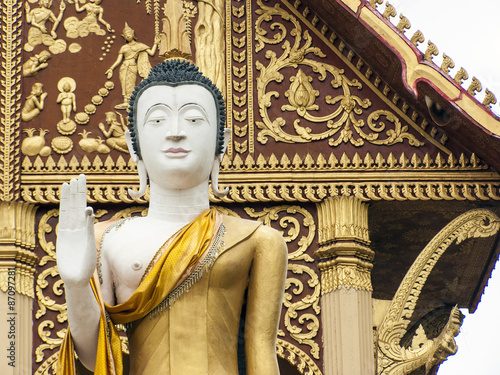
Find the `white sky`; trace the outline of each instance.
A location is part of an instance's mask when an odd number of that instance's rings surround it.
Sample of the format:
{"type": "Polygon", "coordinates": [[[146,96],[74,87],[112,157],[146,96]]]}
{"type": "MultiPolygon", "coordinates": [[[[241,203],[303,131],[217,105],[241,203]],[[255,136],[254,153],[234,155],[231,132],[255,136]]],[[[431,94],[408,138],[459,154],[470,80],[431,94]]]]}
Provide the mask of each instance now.
{"type": "MultiPolygon", "coordinates": [[[[389,2],[398,10],[398,16],[391,20],[395,25],[399,20],[399,13],[406,15],[413,27],[405,32],[409,39],[417,29],[423,33],[426,41],[418,47],[424,51],[427,46],[427,41],[431,40],[439,50],[439,56],[434,58],[435,63],[440,67],[443,51],[455,61],[455,67],[451,72],[452,77],[461,66],[469,73],[469,79],[463,86],[467,88],[473,75],[482,83],[483,91],[476,96],[482,102],[486,87],[496,95],[497,103],[491,109],[500,116],[500,0],[393,0],[389,2]]],[[[457,354],[451,357],[441,365],[437,375],[457,375],[466,374],[499,375],[500,371],[500,265],[498,265],[475,313],[466,317],[460,333],[456,340],[459,347],[457,354]]],[[[378,6],[379,11],[384,12],[385,4],[378,6]]]]}

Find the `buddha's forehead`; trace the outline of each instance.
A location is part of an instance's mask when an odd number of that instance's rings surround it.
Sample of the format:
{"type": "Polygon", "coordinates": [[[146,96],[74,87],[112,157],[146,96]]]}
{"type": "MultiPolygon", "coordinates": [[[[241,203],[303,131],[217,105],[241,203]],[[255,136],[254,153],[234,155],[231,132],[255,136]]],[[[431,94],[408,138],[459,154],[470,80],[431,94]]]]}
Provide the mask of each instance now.
{"type": "Polygon", "coordinates": [[[211,92],[204,87],[197,84],[188,84],[174,86],[163,84],[154,85],[149,87],[142,92],[138,99],[137,106],[137,112],[139,121],[151,108],[162,104],[167,107],[173,110],[177,110],[188,105],[196,105],[201,107],[210,115],[216,116],[216,107],[215,100],[211,92]]]}

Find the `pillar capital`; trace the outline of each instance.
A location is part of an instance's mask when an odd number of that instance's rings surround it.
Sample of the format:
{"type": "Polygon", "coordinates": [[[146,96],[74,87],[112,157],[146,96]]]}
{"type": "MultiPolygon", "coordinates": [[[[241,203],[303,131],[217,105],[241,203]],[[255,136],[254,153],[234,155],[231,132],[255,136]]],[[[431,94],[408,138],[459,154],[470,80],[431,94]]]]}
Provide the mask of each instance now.
{"type": "Polygon", "coordinates": [[[317,205],[318,213],[318,243],[321,247],[314,253],[318,260],[318,266],[322,276],[322,295],[343,287],[363,290],[372,291],[370,275],[374,253],[370,248],[368,224],[368,204],[353,196],[329,197],[317,205]]]}

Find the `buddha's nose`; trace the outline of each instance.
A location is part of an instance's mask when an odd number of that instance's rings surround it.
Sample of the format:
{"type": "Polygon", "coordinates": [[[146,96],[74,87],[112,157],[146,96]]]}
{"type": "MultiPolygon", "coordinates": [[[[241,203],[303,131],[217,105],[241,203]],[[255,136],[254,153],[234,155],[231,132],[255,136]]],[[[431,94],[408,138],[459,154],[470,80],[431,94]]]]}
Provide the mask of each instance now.
{"type": "Polygon", "coordinates": [[[173,121],[173,123],[171,127],[167,130],[166,138],[169,140],[175,141],[176,142],[186,138],[186,136],[185,132],[183,131],[179,125],[178,121],[173,121]]]}

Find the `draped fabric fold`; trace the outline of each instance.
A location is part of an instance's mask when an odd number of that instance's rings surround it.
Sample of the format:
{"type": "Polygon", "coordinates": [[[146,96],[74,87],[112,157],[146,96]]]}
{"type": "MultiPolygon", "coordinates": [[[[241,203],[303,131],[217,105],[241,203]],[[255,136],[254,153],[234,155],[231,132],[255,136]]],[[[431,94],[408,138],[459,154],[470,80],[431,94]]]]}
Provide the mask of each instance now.
{"type": "MultiPolygon", "coordinates": [[[[129,299],[123,303],[113,306],[105,305],[100,292],[100,287],[96,272],[91,280],[92,289],[101,309],[97,355],[95,369],[95,375],[121,375],[123,371],[121,341],[114,324],[125,324],[141,319],[168,300],[170,305],[169,293],[176,291],[176,297],[189,289],[190,285],[198,280],[206,269],[210,268],[215,260],[222,245],[220,231],[223,227],[221,215],[213,208],[205,211],[197,218],[178,232],[161,247],[153,260],[157,260],[145,275],[139,286],[129,299]],[[185,281],[188,285],[184,286],[185,281]]],[[[75,375],[73,344],[69,327],[60,349],[58,364],[58,374],[75,375]]]]}

